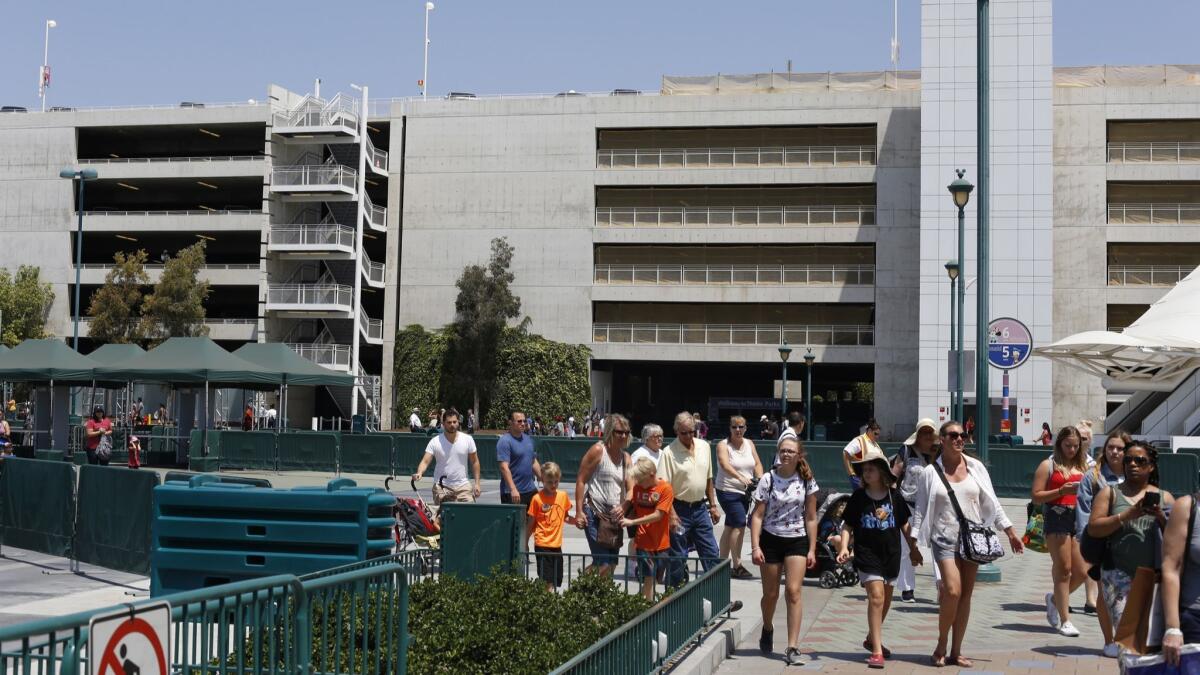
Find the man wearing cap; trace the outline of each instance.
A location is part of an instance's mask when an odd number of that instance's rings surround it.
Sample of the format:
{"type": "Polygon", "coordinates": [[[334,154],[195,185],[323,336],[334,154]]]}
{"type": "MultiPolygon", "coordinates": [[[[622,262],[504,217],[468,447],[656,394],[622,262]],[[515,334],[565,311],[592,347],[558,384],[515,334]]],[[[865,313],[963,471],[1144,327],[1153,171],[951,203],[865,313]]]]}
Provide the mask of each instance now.
{"type": "MultiPolygon", "coordinates": [[[[917,422],[915,431],[905,441],[900,451],[893,460],[892,471],[900,480],[899,491],[902,497],[908,504],[910,511],[915,511],[916,496],[921,473],[927,465],[936,460],[938,449],[936,443],[937,429],[933,419],[923,418],[917,422]]],[[[909,551],[902,551],[900,574],[897,584],[903,602],[915,602],[915,571],[909,559],[909,551]]],[[[907,541],[902,541],[902,546],[907,550],[908,545],[907,541]]]]}
{"type": "Polygon", "coordinates": [[[409,420],[410,424],[410,432],[415,433],[419,433],[423,431],[421,420],[418,409],[414,407],[411,412],[409,420]]]}

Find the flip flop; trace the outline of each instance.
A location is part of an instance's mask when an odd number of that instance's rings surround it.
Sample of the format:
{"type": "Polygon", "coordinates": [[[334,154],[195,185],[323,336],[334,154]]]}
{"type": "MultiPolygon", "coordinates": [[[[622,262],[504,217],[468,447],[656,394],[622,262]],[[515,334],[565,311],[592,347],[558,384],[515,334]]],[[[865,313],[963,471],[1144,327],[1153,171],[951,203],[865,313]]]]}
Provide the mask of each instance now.
{"type": "Polygon", "coordinates": [[[946,658],[944,654],[938,652],[934,652],[930,658],[930,662],[932,666],[939,668],[946,666],[946,658]]]}
{"type": "Polygon", "coordinates": [[[947,658],[947,662],[952,664],[960,668],[968,669],[973,668],[973,662],[969,659],[961,655],[953,655],[947,658]]]}

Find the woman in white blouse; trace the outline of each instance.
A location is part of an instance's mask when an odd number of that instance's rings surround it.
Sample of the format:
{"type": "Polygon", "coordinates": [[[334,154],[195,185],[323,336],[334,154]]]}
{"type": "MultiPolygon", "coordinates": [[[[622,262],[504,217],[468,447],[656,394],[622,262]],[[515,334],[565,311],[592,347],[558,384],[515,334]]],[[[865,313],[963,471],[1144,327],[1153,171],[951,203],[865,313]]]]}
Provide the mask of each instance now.
{"type": "Polygon", "coordinates": [[[994,527],[1005,532],[1014,553],[1023,553],[1023,546],[995,493],[986,467],[979,461],[964,454],[966,435],[961,424],[954,420],[942,425],[940,432],[942,455],[924,469],[917,483],[916,507],[913,514],[913,525],[919,543],[930,548],[941,577],[938,642],[931,659],[934,666],[952,665],[962,668],[972,668],[972,662],[960,653],[969,618],[971,601],[978,565],[960,558],[958,550],[960,525],[957,515],[939,471],[943,473],[954,492],[966,518],[975,523],[994,527]],[[952,628],[953,634],[950,650],[946,651],[948,637],[952,628]]]}

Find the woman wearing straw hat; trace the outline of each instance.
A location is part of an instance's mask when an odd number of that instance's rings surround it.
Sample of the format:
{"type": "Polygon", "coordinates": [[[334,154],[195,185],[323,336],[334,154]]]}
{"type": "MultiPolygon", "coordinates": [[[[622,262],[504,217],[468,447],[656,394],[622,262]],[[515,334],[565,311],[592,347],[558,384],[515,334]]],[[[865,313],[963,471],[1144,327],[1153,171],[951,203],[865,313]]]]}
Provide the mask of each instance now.
{"type": "Polygon", "coordinates": [[[891,605],[893,589],[900,571],[901,541],[906,540],[912,565],[922,565],[922,556],[911,535],[909,507],[894,486],[897,480],[886,457],[880,450],[868,449],[853,465],[862,485],[850,498],[843,515],[844,522],[837,560],[840,565],[850,559],[849,542],[852,534],[854,543],[854,565],[868,598],[868,634],[862,645],[872,653],[867,662],[870,668],[883,668],[885,659],[892,655],[882,643],[882,624],[891,605]]]}
{"type": "MultiPolygon", "coordinates": [[[[892,465],[893,473],[900,478],[899,492],[911,512],[916,508],[918,486],[922,470],[937,458],[940,449],[937,444],[937,427],[931,418],[922,418],[917,423],[914,431],[903,444],[892,465]]],[[[901,566],[897,586],[901,593],[901,601],[908,603],[915,602],[915,570],[910,561],[907,540],[902,539],[901,566]]]]}

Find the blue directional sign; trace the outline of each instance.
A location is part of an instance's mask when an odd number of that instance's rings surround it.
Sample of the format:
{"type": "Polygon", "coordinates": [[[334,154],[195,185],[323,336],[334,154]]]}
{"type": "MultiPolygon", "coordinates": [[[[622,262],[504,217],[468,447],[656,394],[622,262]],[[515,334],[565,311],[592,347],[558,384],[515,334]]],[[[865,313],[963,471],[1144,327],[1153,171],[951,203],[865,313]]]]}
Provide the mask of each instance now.
{"type": "Polygon", "coordinates": [[[994,367],[1004,370],[1011,370],[1023,364],[1029,357],[1033,347],[1033,342],[1031,332],[1025,324],[1013,318],[999,318],[994,320],[989,324],[988,355],[988,362],[994,367]]]}

